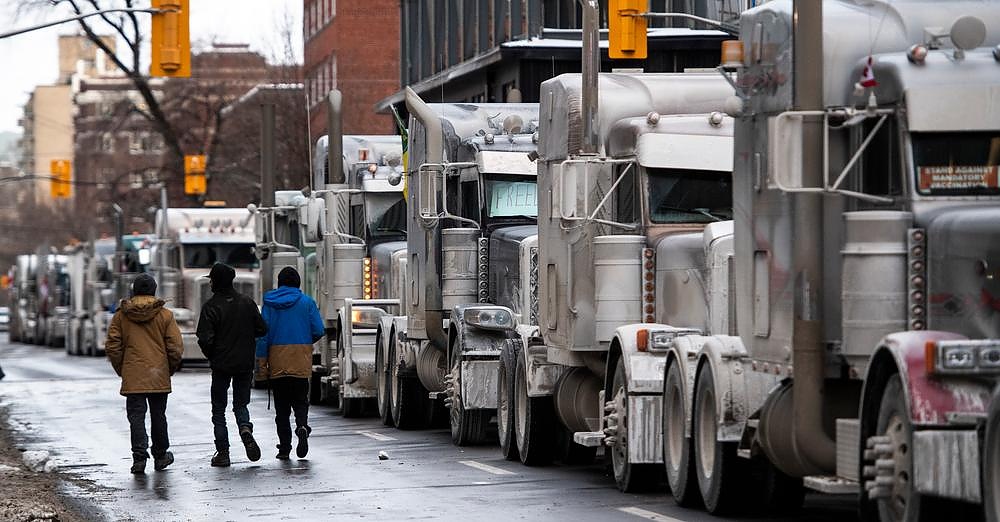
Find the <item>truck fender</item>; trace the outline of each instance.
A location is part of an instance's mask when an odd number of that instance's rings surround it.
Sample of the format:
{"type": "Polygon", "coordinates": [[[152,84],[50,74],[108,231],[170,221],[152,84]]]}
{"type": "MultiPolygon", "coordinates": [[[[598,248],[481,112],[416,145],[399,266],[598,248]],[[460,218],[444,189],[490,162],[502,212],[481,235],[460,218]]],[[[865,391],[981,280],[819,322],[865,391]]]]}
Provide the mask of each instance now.
{"type": "Polygon", "coordinates": [[[390,335],[385,338],[386,348],[385,354],[388,354],[389,343],[392,342],[392,333],[395,333],[398,341],[395,347],[396,356],[400,358],[400,371],[409,375],[416,375],[417,350],[418,342],[410,341],[407,337],[407,316],[387,316],[382,320],[388,320],[390,324],[389,329],[390,335]]]}
{"type": "Polygon", "coordinates": [[[454,306],[447,329],[449,337],[448,357],[451,361],[452,354],[450,353],[453,346],[457,346],[461,350],[463,359],[475,358],[480,360],[485,359],[494,359],[499,360],[500,352],[508,339],[518,336],[515,331],[488,330],[469,326],[460,318],[464,316],[464,311],[468,308],[481,305],[475,304],[454,306]]]}
{"type": "Polygon", "coordinates": [[[639,351],[637,344],[637,333],[641,330],[680,330],[667,325],[659,324],[642,323],[622,326],[617,328],[613,337],[607,363],[605,392],[607,397],[611,396],[611,384],[616,366],[619,358],[623,358],[625,371],[630,393],[635,394],[647,394],[662,395],[666,356],[666,351],[639,351]]]}
{"type": "Polygon", "coordinates": [[[705,337],[697,358],[699,372],[706,365],[712,372],[716,388],[717,411],[719,428],[717,440],[724,442],[739,442],[748,416],[747,394],[744,363],[747,353],[739,337],[718,335],[705,337]]]}
{"type": "Polygon", "coordinates": [[[879,406],[887,380],[894,373],[899,373],[904,387],[904,395],[914,428],[952,425],[948,417],[960,412],[966,418],[986,416],[992,390],[988,382],[958,377],[940,378],[926,373],[925,346],[928,341],[963,340],[967,337],[954,333],[939,331],[907,331],[894,333],[884,337],[870,359],[862,392],[861,436],[863,441],[873,434],[879,406]]]}

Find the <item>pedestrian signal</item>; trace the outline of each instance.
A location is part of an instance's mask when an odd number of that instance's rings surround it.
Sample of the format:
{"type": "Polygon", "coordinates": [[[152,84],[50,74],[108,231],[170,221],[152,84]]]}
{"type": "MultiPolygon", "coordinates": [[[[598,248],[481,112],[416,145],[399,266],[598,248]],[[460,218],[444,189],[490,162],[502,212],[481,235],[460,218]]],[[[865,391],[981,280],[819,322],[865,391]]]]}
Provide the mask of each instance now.
{"type": "Polygon", "coordinates": [[[608,0],[609,55],[610,59],[647,59],[647,21],[645,17],[639,15],[645,11],[649,3],[645,0],[608,0]]]}
{"type": "Polygon", "coordinates": [[[71,198],[71,174],[72,162],[69,160],[52,160],[50,164],[50,172],[51,176],[50,183],[50,192],[52,198],[59,199],[71,198]]]}
{"type": "Polygon", "coordinates": [[[150,76],[169,77],[191,77],[191,61],[189,23],[189,0],[151,0],[151,7],[160,11],[152,15],[152,23],[150,76]]]}
{"type": "Polygon", "coordinates": [[[185,194],[195,196],[204,195],[207,189],[206,169],[207,159],[206,155],[187,155],[184,157],[185,175],[185,194]]]}

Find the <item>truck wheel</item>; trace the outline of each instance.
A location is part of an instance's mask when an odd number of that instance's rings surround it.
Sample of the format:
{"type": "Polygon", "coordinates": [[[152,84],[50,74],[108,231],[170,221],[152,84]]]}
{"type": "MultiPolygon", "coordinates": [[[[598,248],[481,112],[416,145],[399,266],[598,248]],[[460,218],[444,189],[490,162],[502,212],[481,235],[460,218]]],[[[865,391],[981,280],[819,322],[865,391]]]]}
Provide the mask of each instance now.
{"type": "MultiPolygon", "coordinates": [[[[382,330],[379,329],[376,339],[376,346],[375,367],[377,387],[376,391],[379,415],[381,420],[385,426],[392,426],[394,425],[390,403],[390,397],[391,379],[389,378],[388,367],[386,363],[386,355],[382,346],[382,330]]],[[[395,330],[390,333],[391,342],[395,342],[395,330]]]]}
{"type": "Polygon", "coordinates": [[[911,478],[913,474],[912,437],[912,427],[909,412],[906,406],[901,378],[897,373],[888,380],[880,402],[876,428],[876,436],[887,437],[891,448],[891,454],[879,455],[879,459],[890,459],[894,460],[893,483],[888,494],[877,499],[877,507],[880,521],[913,522],[935,519],[929,512],[932,508],[924,498],[914,490],[911,478]]]}
{"type": "Polygon", "coordinates": [[[681,364],[674,360],[669,364],[664,381],[662,424],[663,454],[666,477],[673,497],[678,505],[687,507],[695,505],[700,499],[695,472],[691,457],[693,450],[693,441],[685,433],[687,421],[684,384],[681,364]]]}
{"type": "Polygon", "coordinates": [[[518,460],[518,451],[514,431],[515,417],[514,413],[516,361],[519,356],[520,340],[511,340],[502,347],[498,368],[497,405],[497,424],[499,443],[502,454],[506,460],[513,461],[518,460]]]}
{"type": "Polygon", "coordinates": [[[450,404],[449,409],[450,426],[453,444],[457,446],[465,446],[482,444],[488,436],[489,422],[494,410],[469,410],[465,408],[462,395],[461,351],[458,346],[452,346],[453,361],[451,373],[448,378],[450,404]]]}
{"type": "Polygon", "coordinates": [[[611,465],[616,483],[620,491],[629,493],[648,490],[657,485],[659,469],[657,465],[647,464],[635,464],[630,462],[628,439],[628,430],[633,428],[629,424],[627,401],[628,393],[628,384],[624,364],[624,357],[618,360],[613,378],[611,390],[612,394],[611,402],[613,406],[616,417],[608,422],[608,428],[614,428],[613,441],[610,448],[611,460],[611,465]]]}
{"type": "Polygon", "coordinates": [[[321,383],[320,379],[323,374],[313,371],[311,375],[310,384],[309,399],[310,405],[318,405],[322,404],[321,389],[321,383]]]}
{"type": "Polygon", "coordinates": [[[519,457],[523,464],[531,466],[548,464],[552,459],[552,439],[554,428],[554,409],[551,397],[529,397],[527,392],[526,367],[524,356],[517,356],[515,378],[514,426],[516,444],[519,457]]]}
{"type": "Polygon", "coordinates": [[[76,340],[76,336],[73,331],[72,327],[70,327],[66,337],[65,350],[66,354],[72,356],[79,355],[79,350],[78,345],[76,340]]]}
{"type": "Polygon", "coordinates": [[[987,522],[1000,522],[1000,388],[998,388],[991,401],[990,410],[987,420],[985,437],[982,480],[983,488],[983,506],[987,522]]]}
{"type": "Polygon", "coordinates": [[[341,415],[345,418],[357,418],[362,416],[364,411],[364,405],[365,403],[364,398],[350,398],[341,396],[340,395],[341,415]]]}
{"type": "Polygon", "coordinates": [[[396,343],[390,343],[389,360],[390,386],[389,395],[393,422],[398,429],[421,429],[425,427],[432,412],[427,390],[423,386],[416,377],[409,377],[400,375],[400,361],[396,354],[396,343]]]}
{"type": "Polygon", "coordinates": [[[802,478],[788,476],[776,467],[765,457],[761,457],[759,461],[753,464],[758,465],[762,475],[759,483],[761,488],[759,500],[762,510],[765,514],[783,516],[795,515],[801,510],[805,495],[805,489],[802,478]]]}
{"type": "Polygon", "coordinates": [[[717,401],[713,375],[709,365],[703,365],[699,370],[696,386],[693,421],[693,430],[695,465],[699,488],[707,510],[714,515],[732,514],[747,506],[741,493],[747,487],[747,463],[741,461],[737,455],[737,443],[718,441],[718,432],[717,401]]]}

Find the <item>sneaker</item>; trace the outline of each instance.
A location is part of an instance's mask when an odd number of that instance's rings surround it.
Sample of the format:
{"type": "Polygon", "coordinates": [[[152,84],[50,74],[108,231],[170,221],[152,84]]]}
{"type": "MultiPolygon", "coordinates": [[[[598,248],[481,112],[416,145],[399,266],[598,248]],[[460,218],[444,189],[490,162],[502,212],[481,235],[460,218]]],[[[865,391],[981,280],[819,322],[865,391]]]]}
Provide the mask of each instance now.
{"type": "Polygon", "coordinates": [[[147,460],[145,459],[133,458],[133,464],[131,468],[131,474],[144,474],[147,460]]]}
{"type": "Polygon", "coordinates": [[[306,426],[300,426],[296,429],[295,433],[298,438],[298,443],[296,447],[296,453],[299,458],[305,458],[308,452],[308,437],[311,430],[306,426]]]}
{"type": "Polygon", "coordinates": [[[275,458],[281,460],[289,460],[290,456],[291,447],[283,448],[281,445],[277,446],[278,452],[275,458]]]}
{"type": "Polygon", "coordinates": [[[240,429],[240,436],[245,447],[247,456],[250,461],[258,461],[261,456],[261,451],[252,434],[252,430],[248,427],[244,427],[240,429]]]}
{"type": "Polygon", "coordinates": [[[227,467],[231,465],[229,452],[227,448],[227,450],[218,450],[211,460],[211,466],[216,467],[227,467]]]}
{"type": "Polygon", "coordinates": [[[168,451],[162,456],[154,459],[154,469],[157,471],[162,471],[167,467],[174,462],[174,457],[172,453],[168,451]]]}

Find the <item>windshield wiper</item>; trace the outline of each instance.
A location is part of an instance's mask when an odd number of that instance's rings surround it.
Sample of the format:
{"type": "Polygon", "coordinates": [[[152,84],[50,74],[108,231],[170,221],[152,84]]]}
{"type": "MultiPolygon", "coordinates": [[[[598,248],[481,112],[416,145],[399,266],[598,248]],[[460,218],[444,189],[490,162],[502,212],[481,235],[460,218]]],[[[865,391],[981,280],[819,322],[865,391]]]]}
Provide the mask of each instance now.
{"type": "Polygon", "coordinates": [[[709,208],[700,207],[689,209],[664,205],[659,205],[656,210],[666,210],[680,212],[695,215],[702,215],[710,218],[716,221],[723,221],[730,218],[720,217],[712,213],[709,208]]]}

